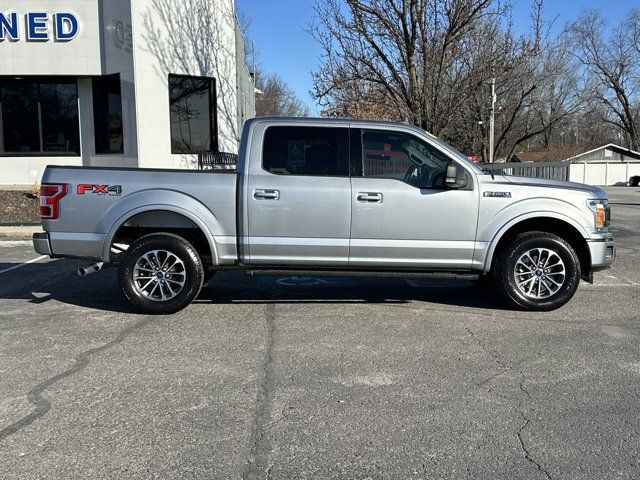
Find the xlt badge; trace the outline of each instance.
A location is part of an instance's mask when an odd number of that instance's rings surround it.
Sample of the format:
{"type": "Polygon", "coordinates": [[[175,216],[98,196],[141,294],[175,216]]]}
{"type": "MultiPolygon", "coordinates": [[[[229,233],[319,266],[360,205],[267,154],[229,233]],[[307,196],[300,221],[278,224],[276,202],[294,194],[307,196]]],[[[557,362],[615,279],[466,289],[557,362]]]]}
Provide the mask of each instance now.
{"type": "Polygon", "coordinates": [[[511,192],[486,191],[488,192],[484,192],[484,197],[490,197],[507,198],[511,198],[512,196],[511,192]]]}

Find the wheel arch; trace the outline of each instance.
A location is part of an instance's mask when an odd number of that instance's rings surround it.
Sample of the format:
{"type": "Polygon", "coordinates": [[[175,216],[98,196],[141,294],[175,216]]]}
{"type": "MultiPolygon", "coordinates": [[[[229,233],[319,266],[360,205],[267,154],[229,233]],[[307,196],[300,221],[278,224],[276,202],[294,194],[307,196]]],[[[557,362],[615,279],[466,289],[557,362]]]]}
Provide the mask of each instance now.
{"type": "MultiPolygon", "coordinates": [[[[218,265],[217,249],[214,237],[204,221],[192,212],[178,206],[162,204],[163,205],[147,205],[133,209],[120,216],[110,229],[105,238],[103,247],[102,258],[109,262],[111,258],[111,248],[124,228],[134,228],[145,234],[160,231],[179,234],[191,230],[193,235],[201,236],[207,247],[206,253],[210,255],[212,265],[218,265]]],[[[200,247],[200,253],[202,253],[202,247],[200,247]]]]}
{"type": "Polygon", "coordinates": [[[587,241],[588,235],[582,226],[570,218],[563,215],[549,212],[544,214],[536,214],[518,218],[503,227],[494,237],[490,243],[484,265],[484,272],[491,272],[498,252],[502,251],[518,234],[530,231],[541,231],[557,235],[569,243],[577,253],[581,264],[583,272],[589,272],[591,268],[591,256],[587,241]]]}

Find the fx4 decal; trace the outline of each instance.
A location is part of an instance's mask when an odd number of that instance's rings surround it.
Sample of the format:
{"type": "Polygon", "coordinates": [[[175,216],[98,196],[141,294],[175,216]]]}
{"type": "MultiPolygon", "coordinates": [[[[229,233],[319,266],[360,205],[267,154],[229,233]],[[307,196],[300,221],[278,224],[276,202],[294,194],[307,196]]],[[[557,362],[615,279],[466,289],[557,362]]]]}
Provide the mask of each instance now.
{"type": "Polygon", "coordinates": [[[91,194],[95,194],[101,196],[122,196],[122,185],[103,185],[85,184],[81,184],[77,186],[77,194],[80,195],[91,194]]]}

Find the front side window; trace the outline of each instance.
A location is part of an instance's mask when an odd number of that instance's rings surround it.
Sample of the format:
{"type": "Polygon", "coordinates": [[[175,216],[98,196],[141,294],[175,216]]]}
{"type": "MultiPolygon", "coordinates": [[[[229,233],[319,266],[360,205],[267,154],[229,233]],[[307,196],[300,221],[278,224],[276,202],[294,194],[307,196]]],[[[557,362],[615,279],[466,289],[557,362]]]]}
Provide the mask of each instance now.
{"type": "Polygon", "coordinates": [[[124,153],[124,146],[122,116],[122,106],[120,77],[119,73],[114,75],[95,77],[93,79],[93,95],[94,117],[95,143],[96,153],[103,154],[124,153]]]}
{"type": "Polygon", "coordinates": [[[376,130],[365,130],[362,134],[362,173],[364,177],[397,179],[421,189],[444,188],[446,166],[450,160],[443,154],[425,142],[411,135],[399,132],[376,130]]]}
{"type": "Polygon", "coordinates": [[[274,126],[266,130],[263,147],[263,168],[270,173],[284,175],[333,176],[348,176],[348,128],[343,128],[274,126]]]}
{"type": "Polygon", "coordinates": [[[169,82],[171,137],[171,148],[173,154],[194,154],[212,151],[217,151],[217,139],[215,119],[216,96],[215,89],[215,80],[211,78],[170,75],[169,82]]]}
{"type": "Polygon", "coordinates": [[[24,77],[26,78],[0,78],[0,154],[9,155],[32,155],[36,154],[59,155],[71,155],[76,156],[80,154],[80,144],[77,85],[75,79],[44,79],[24,77]]]}

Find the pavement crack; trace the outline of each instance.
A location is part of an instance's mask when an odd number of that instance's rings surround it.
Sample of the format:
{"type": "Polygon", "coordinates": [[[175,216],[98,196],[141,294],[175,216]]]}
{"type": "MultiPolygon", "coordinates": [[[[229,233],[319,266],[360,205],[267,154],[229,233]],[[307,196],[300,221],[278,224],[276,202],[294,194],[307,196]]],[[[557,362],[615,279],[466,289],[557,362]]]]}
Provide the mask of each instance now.
{"type": "Polygon", "coordinates": [[[252,422],[250,438],[251,446],[245,470],[242,476],[243,479],[255,479],[270,478],[272,466],[268,464],[271,451],[271,446],[267,435],[273,423],[271,419],[275,389],[275,372],[274,357],[275,335],[275,304],[271,303],[266,306],[265,320],[266,326],[265,352],[262,366],[263,374],[261,383],[258,389],[255,410],[252,422]]]}
{"type": "Polygon", "coordinates": [[[522,450],[526,460],[536,467],[538,471],[545,475],[548,480],[552,480],[552,478],[548,472],[533,458],[524,441],[522,434],[524,430],[531,422],[522,411],[518,411],[524,421],[517,433],[520,444],[522,450]]]}
{"type": "Polygon", "coordinates": [[[526,395],[529,400],[532,398],[530,392],[524,387],[526,379],[524,373],[521,372],[521,379],[519,382],[519,388],[521,392],[522,392],[526,395]]]}
{"type": "Polygon", "coordinates": [[[146,317],[119,332],[114,339],[102,345],[82,352],[75,357],[72,365],[65,370],[53,376],[48,378],[31,389],[27,394],[27,399],[35,408],[32,412],[0,430],[0,443],[4,440],[32,424],[37,420],[47,414],[52,408],[50,401],[46,399],[44,395],[45,391],[55,384],[72,376],[78,373],[84,369],[89,365],[91,357],[103,352],[121,343],[129,336],[136,331],[141,329],[152,321],[154,317],[146,317]]]}
{"type": "MultiPolygon", "coordinates": [[[[523,437],[523,432],[527,426],[531,423],[531,419],[523,412],[522,401],[519,404],[518,413],[525,422],[520,427],[517,433],[518,439],[525,458],[529,462],[537,468],[539,472],[543,473],[548,480],[552,480],[551,476],[548,472],[538,461],[534,459],[530,451],[525,444],[523,437]]],[[[529,391],[525,386],[526,378],[524,373],[520,371],[521,377],[518,383],[519,390],[525,395],[529,402],[532,398],[532,397],[529,391]]]]}
{"type": "MultiPolygon", "coordinates": [[[[465,327],[467,332],[480,348],[484,352],[493,359],[500,368],[500,371],[494,374],[482,381],[473,381],[477,388],[485,385],[495,378],[507,372],[516,370],[512,366],[504,362],[500,356],[493,350],[487,347],[481,339],[469,328],[465,327]]],[[[517,436],[522,451],[526,460],[537,468],[547,479],[552,480],[551,475],[543,467],[539,462],[535,460],[524,442],[523,433],[525,429],[531,422],[524,412],[523,404],[523,400],[520,400],[515,410],[520,415],[524,422],[517,431],[517,436]]],[[[518,382],[518,388],[521,394],[525,396],[527,402],[532,400],[531,392],[526,387],[526,377],[523,371],[520,371],[520,378],[518,382]]],[[[499,395],[506,400],[508,399],[499,395]]]]}
{"type": "Polygon", "coordinates": [[[466,331],[468,332],[471,337],[483,351],[493,358],[502,368],[507,367],[504,362],[498,354],[493,350],[487,347],[481,339],[469,328],[465,327],[466,331]]]}

